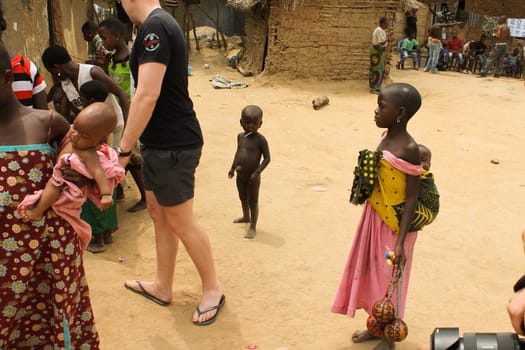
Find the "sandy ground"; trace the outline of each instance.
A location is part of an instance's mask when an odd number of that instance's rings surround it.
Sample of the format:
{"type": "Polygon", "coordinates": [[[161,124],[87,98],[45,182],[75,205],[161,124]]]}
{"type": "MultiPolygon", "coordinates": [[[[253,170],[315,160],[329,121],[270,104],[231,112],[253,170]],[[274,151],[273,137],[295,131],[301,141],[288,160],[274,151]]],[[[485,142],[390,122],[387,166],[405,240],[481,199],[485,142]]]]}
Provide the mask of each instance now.
{"type": "MultiPolygon", "coordinates": [[[[209,234],[219,275],[225,289],[226,303],[218,321],[210,327],[195,327],[189,320],[201,296],[198,274],[183,248],[177,261],[173,303],[168,307],[161,307],[123,288],[124,279],[148,279],[155,275],[154,231],[146,210],[132,215],[124,211],[139,198],[133,183],[124,202],[119,204],[120,229],[114,236],[115,242],[106,253],[84,256],[102,349],[243,349],[251,343],[262,349],[318,349],[355,350],[371,348],[376,343],[352,344],[351,333],[365,327],[366,314],[361,311],[352,319],[329,312],[362,209],[348,203],[357,151],[377,145],[381,132],[372,121],[377,96],[368,94],[367,82],[288,81],[285,77],[245,78],[226,66],[224,59],[201,54],[192,56],[193,74],[190,78],[190,90],[205,136],[205,148],[197,176],[195,208],[197,219],[209,234]],[[260,131],[269,139],[272,161],[262,177],[258,234],[254,240],[242,239],[247,226],[231,223],[241,212],[234,181],[226,177],[235,150],[241,109],[248,104],[259,104],[264,110],[264,123],[260,131]],[[208,80],[215,74],[250,84],[247,89],[214,90],[208,80]],[[329,96],[330,104],[317,111],[311,108],[311,100],[320,94],[329,96]]],[[[523,146],[525,119],[523,115],[523,81],[508,78],[494,79],[449,72],[437,74],[394,70],[391,79],[415,84],[423,96],[423,106],[409,124],[410,134],[433,151],[433,169],[441,195],[441,211],[436,221],[421,233],[417,241],[405,319],[409,327],[408,339],[398,344],[398,349],[429,349],[429,338],[435,327],[459,327],[461,332],[511,332],[505,308],[513,284],[524,271],[520,234],[525,225],[523,220],[525,189],[523,146]]]]}

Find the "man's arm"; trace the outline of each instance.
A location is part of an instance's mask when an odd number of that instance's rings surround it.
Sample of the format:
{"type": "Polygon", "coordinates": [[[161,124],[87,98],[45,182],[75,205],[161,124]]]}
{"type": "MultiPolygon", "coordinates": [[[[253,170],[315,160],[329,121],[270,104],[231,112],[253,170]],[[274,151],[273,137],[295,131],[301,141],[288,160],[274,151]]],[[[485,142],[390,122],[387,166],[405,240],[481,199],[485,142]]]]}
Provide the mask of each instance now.
{"type": "Polygon", "coordinates": [[[48,110],[47,96],[45,91],[44,90],[34,95],[33,96],[33,108],[38,109],[48,110]]]}
{"type": "Polygon", "coordinates": [[[109,92],[113,93],[114,95],[118,97],[118,101],[122,111],[125,121],[128,115],[129,109],[129,100],[127,95],[125,91],[108,75],[104,71],[101,67],[95,65],[90,72],[93,78],[93,79],[101,81],[105,83],[108,88],[109,92]]]}
{"type": "MultiPolygon", "coordinates": [[[[138,84],[130,108],[127,121],[119,146],[125,152],[131,150],[144,130],[151,117],[157,101],[159,97],[163,79],[167,68],[164,64],[153,62],[140,64],[138,71],[138,84]]],[[[120,164],[125,167],[129,157],[119,158],[120,164]]]]}

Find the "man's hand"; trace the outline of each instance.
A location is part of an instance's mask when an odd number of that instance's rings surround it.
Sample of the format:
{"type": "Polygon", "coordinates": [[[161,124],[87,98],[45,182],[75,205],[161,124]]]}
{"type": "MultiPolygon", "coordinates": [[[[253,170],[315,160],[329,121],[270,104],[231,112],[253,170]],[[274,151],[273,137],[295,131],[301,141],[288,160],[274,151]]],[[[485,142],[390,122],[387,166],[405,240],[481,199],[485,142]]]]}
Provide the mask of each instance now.
{"type": "Polygon", "coordinates": [[[119,164],[125,169],[130,160],[130,156],[119,156],[118,159],[119,164]]]}
{"type": "Polygon", "coordinates": [[[525,289],[521,289],[512,296],[511,297],[508,302],[507,309],[512,326],[517,333],[525,337],[524,326],[525,304],[525,289]]]}

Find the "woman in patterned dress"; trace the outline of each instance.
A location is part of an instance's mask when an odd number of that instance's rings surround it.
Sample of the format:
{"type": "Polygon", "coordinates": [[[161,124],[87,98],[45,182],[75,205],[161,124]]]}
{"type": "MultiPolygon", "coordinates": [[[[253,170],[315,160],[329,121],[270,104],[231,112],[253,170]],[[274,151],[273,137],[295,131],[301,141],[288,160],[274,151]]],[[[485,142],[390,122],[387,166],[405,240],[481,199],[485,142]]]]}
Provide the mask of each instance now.
{"type": "Polygon", "coordinates": [[[386,31],[389,25],[387,17],[381,17],[379,21],[379,26],[374,31],[372,37],[372,45],[370,49],[370,65],[369,84],[370,92],[373,93],[378,94],[381,89],[384,76],[384,72],[386,60],[386,52],[388,43],[392,36],[391,32],[387,33],[386,31]]]}
{"type": "Polygon", "coordinates": [[[43,188],[52,173],[56,150],[50,145],[57,145],[69,130],[69,123],[60,115],[52,112],[25,108],[16,99],[11,87],[13,77],[8,54],[4,46],[0,44],[0,144],[0,349],[28,348],[49,350],[54,349],[99,349],[99,340],[95,325],[83,263],[79,237],[68,222],[49,209],[40,221],[23,222],[15,209],[26,194],[43,188]]]}

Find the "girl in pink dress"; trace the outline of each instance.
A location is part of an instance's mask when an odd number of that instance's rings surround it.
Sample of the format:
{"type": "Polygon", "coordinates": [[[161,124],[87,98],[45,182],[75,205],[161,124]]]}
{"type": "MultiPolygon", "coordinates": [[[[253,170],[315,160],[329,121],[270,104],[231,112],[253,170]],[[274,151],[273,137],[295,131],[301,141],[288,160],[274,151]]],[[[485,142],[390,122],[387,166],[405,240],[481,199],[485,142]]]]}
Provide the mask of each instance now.
{"type": "MultiPolygon", "coordinates": [[[[385,247],[392,247],[395,253],[394,264],[404,266],[402,289],[398,298],[392,298],[399,317],[403,318],[414,247],[417,235],[412,226],[412,220],[417,206],[419,175],[422,171],[418,144],[407,131],[407,123],[421,106],[421,96],[413,86],[403,83],[396,83],[383,88],[378,97],[378,106],[375,110],[375,122],[378,127],[387,129],[377,149],[377,164],[367,164],[377,169],[377,178],[371,187],[338,290],[331,310],[335,313],[339,313],[354,317],[356,309],[364,309],[370,316],[374,302],[383,298],[392,277],[393,266],[387,265],[385,257],[385,247]],[[398,299],[400,305],[395,304],[398,299]]],[[[382,339],[374,349],[394,349],[394,342],[385,337],[379,338],[366,331],[355,331],[352,337],[353,342],[361,342],[374,339],[382,339]]]]}

